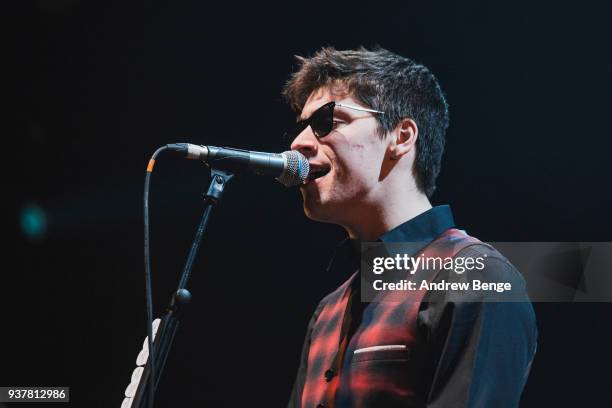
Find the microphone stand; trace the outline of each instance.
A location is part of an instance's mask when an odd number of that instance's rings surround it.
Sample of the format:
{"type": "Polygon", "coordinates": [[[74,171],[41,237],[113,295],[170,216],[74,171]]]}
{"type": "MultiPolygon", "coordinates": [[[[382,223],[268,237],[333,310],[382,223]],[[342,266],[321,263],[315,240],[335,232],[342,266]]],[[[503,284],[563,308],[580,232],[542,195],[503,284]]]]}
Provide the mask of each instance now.
{"type": "Polygon", "coordinates": [[[173,294],[166,312],[159,325],[157,333],[154,337],[154,355],[150,352],[136,391],[130,406],[134,408],[144,408],[148,406],[149,388],[150,361],[154,358],[155,373],[154,386],[156,390],[159,382],[179,324],[181,314],[184,308],[191,300],[191,294],[186,288],[194,261],[208,223],[212,210],[220,201],[226,184],[233,177],[232,173],[211,169],[211,179],[209,187],[204,199],[206,205],[184,268],[180,278],[177,290],[173,294]]]}

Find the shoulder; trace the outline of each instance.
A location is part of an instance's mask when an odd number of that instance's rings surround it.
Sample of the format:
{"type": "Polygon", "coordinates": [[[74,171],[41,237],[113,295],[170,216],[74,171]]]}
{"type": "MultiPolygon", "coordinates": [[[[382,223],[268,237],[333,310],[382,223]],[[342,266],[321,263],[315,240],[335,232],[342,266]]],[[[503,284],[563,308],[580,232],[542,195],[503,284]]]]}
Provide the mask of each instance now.
{"type": "MultiPolygon", "coordinates": [[[[523,277],[517,269],[505,256],[492,246],[483,242],[478,242],[469,245],[458,252],[455,258],[463,260],[463,264],[469,263],[477,266],[468,271],[469,276],[475,279],[480,278],[490,282],[509,282],[517,289],[525,290],[526,285],[523,277]]],[[[463,273],[459,273],[455,270],[456,274],[460,275],[463,273]]]]}
{"type": "Polygon", "coordinates": [[[425,327],[431,328],[438,325],[446,318],[449,324],[453,322],[470,321],[475,325],[477,320],[486,318],[489,325],[490,319],[499,320],[499,325],[513,321],[508,327],[515,323],[521,327],[525,327],[530,336],[537,334],[535,313],[527,292],[527,285],[522,275],[517,269],[505,256],[492,246],[481,242],[477,242],[469,245],[459,251],[454,258],[454,269],[442,270],[436,277],[435,282],[444,282],[462,284],[468,283],[468,290],[429,291],[420,307],[419,322],[425,327]],[[467,259],[472,259],[471,265],[480,265],[483,267],[462,270],[460,265],[468,265],[467,259]],[[478,286],[474,285],[478,280],[478,286]]]}

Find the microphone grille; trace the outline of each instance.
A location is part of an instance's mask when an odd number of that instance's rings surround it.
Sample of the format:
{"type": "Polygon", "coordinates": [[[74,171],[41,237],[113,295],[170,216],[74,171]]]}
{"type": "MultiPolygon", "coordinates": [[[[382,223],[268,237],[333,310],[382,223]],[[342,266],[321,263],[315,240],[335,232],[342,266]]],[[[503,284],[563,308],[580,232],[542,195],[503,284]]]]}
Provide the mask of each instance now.
{"type": "Polygon", "coordinates": [[[283,172],[277,179],[279,182],[287,187],[302,185],[309,175],[310,167],[308,160],[304,155],[297,151],[293,150],[282,153],[286,161],[286,166],[283,172]]]}

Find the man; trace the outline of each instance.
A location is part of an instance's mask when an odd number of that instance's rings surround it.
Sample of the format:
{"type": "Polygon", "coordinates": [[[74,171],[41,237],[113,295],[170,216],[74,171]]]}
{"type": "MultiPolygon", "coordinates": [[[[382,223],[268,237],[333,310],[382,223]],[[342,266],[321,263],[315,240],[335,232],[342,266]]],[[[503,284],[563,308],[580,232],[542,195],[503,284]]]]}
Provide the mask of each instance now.
{"type": "MultiPolygon", "coordinates": [[[[524,282],[512,265],[494,249],[456,229],[449,206],[432,207],[430,200],[439,171],[448,121],[448,107],[438,82],[427,67],[383,49],[341,51],[324,47],[311,58],[298,58],[301,66],[285,85],[284,96],[299,114],[297,131],[291,147],[307,156],[311,169],[309,179],[300,187],[306,215],[313,220],[338,224],[347,231],[348,239],[338,247],[328,271],[339,275],[359,268],[359,245],[360,241],[397,242],[424,242],[425,248],[410,254],[435,253],[456,257],[478,256],[486,258],[484,273],[509,282],[524,293],[524,282]]],[[[359,279],[354,273],[350,279],[322,300],[309,323],[298,372],[288,407],[517,407],[535,353],[536,339],[535,317],[530,302],[486,302],[472,294],[415,291],[399,302],[361,302],[359,279]]],[[[438,271],[434,281],[458,279],[455,272],[438,271]]]]}

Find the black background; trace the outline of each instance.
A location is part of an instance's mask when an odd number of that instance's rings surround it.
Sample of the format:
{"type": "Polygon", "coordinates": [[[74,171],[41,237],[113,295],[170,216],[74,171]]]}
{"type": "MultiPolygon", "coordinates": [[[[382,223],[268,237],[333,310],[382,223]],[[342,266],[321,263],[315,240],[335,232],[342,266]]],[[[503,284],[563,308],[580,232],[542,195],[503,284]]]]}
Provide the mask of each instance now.
{"type": "MultiPolygon", "coordinates": [[[[3,135],[18,145],[5,148],[8,219],[1,285],[2,311],[0,385],[70,385],[72,407],[119,407],[145,333],[142,239],[142,189],[147,159],[160,144],[181,141],[269,151],[284,151],[289,144],[280,137],[295,116],[281,101],[280,88],[296,66],[293,55],[309,55],[324,44],[343,49],[377,44],[428,65],[438,77],[450,103],[451,121],[443,166],[433,204],[451,203],[458,225],[484,241],[610,241],[612,196],[609,186],[610,53],[610,5],[581,1],[441,2],[319,2],[274,4],[222,2],[37,1],[3,12],[10,42],[4,53],[5,66],[14,69],[5,77],[15,112],[3,135]],[[43,239],[28,239],[19,229],[19,213],[30,203],[45,210],[49,227],[43,239]]],[[[183,321],[159,391],[157,406],[283,406],[288,398],[307,322],[318,301],[346,278],[323,274],[333,247],[345,235],[338,227],[313,223],[304,217],[298,192],[250,175],[233,181],[212,220],[189,285],[195,297],[183,321]]],[[[535,304],[540,333],[538,352],[521,406],[600,406],[612,403],[609,392],[612,330],[610,304],[535,304]]],[[[151,198],[153,271],[156,313],[160,315],[178,278],[199,218],[209,175],[203,166],[166,154],[159,159],[153,179],[151,198]]]]}

